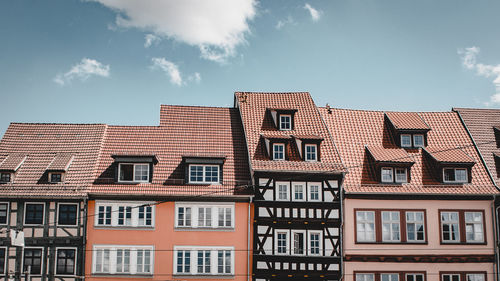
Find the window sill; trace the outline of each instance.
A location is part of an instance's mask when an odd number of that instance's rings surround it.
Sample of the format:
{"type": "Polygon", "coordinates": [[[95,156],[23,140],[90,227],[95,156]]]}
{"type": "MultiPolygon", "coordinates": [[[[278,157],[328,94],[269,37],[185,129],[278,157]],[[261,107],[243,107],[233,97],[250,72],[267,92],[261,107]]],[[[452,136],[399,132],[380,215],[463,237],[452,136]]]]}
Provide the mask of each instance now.
{"type": "Polygon", "coordinates": [[[187,274],[180,273],[176,273],[172,275],[173,277],[186,278],[190,278],[197,279],[203,277],[203,278],[212,279],[232,279],[235,277],[234,274],[197,274],[185,273],[187,274]]]}
{"type": "Polygon", "coordinates": [[[228,232],[232,232],[236,229],[233,227],[218,227],[214,228],[210,227],[174,227],[175,231],[215,231],[228,232]]]}
{"type": "Polygon", "coordinates": [[[417,242],[413,241],[405,242],[397,241],[393,242],[385,241],[378,242],[374,241],[365,241],[367,242],[361,241],[356,241],[355,244],[364,244],[383,245],[427,245],[428,243],[427,241],[417,242]]]}
{"type": "Polygon", "coordinates": [[[144,184],[151,184],[151,182],[149,181],[116,181],[115,184],[133,185],[144,184]]]}
{"type": "Polygon", "coordinates": [[[100,225],[94,225],[94,228],[97,229],[119,230],[155,230],[155,227],[153,226],[118,226],[100,225]]]}
{"type": "Polygon", "coordinates": [[[93,276],[103,276],[124,277],[153,277],[153,273],[149,274],[145,273],[136,274],[126,273],[92,273],[93,276]]]}
{"type": "Polygon", "coordinates": [[[461,241],[455,242],[451,242],[441,241],[440,245],[487,245],[487,242],[483,241],[477,242],[459,242],[461,241]]]}

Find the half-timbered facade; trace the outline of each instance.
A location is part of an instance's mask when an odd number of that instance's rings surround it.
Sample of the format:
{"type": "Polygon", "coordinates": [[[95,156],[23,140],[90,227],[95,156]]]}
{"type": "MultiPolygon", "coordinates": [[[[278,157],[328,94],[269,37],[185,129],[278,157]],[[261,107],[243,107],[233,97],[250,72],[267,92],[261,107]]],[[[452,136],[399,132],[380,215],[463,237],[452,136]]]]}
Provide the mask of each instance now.
{"type": "Polygon", "coordinates": [[[0,145],[0,280],[64,280],[84,280],[84,257],[86,202],[86,188],[90,185],[104,131],[104,125],[32,124],[12,123],[5,133],[0,145]]]}
{"type": "Polygon", "coordinates": [[[388,112],[327,108],[319,108],[348,170],[344,182],[344,278],[349,281],[494,281],[494,235],[492,206],[494,196],[497,191],[473,143],[456,112],[388,112]]]}
{"type": "Polygon", "coordinates": [[[253,280],[339,280],[341,271],[341,233],[340,228],[341,208],[340,188],[344,169],[333,143],[312,99],[308,93],[243,93],[235,93],[235,105],[239,110],[243,123],[247,145],[253,182],[255,186],[253,234],[253,280]]]}

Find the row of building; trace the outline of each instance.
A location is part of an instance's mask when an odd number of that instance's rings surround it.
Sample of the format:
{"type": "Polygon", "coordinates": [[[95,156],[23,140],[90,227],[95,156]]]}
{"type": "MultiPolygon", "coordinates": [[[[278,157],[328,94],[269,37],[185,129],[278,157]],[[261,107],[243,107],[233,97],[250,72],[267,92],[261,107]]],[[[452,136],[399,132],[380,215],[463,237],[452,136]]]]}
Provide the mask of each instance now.
{"type": "Polygon", "coordinates": [[[442,281],[498,281],[498,246],[496,202],[500,173],[500,110],[457,109],[447,112],[387,112],[317,107],[308,93],[259,93],[237,92],[231,108],[161,105],[159,126],[120,126],[101,124],[41,124],[11,123],[0,143],[0,277],[6,280],[251,280],[442,281]]]}

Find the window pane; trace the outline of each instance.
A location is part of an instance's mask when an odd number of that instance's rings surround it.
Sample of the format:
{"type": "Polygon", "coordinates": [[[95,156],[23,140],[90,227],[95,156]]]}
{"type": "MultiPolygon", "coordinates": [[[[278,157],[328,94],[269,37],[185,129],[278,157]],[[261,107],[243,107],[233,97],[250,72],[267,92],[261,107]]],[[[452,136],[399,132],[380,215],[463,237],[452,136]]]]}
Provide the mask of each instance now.
{"type": "Polygon", "coordinates": [[[77,208],[78,206],[74,204],[70,205],[66,204],[61,204],[57,207],[59,207],[58,220],[58,224],[65,225],[76,225],[77,223],[77,208]]]}
{"type": "Polygon", "coordinates": [[[73,275],[75,272],[75,256],[76,250],[72,249],[57,249],[57,255],[56,274],[63,275],[73,275]]]}
{"type": "Polygon", "coordinates": [[[122,181],[132,181],[133,179],[133,175],[134,165],[132,164],[119,164],[120,166],[120,175],[119,180],[122,181]]]}
{"type": "Polygon", "coordinates": [[[411,135],[401,135],[401,146],[404,147],[410,147],[411,145],[411,135]]]}
{"type": "Polygon", "coordinates": [[[25,207],[26,207],[25,214],[25,223],[28,224],[43,224],[43,222],[44,204],[26,204],[25,207]]]}
{"type": "Polygon", "coordinates": [[[393,169],[391,168],[382,168],[382,182],[393,182],[393,169]]]}
{"type": "MultiPolygon", "coordinates": [[[[6,203],[0,203],[0,224],[5,224],[7,223],[8,213],[8,204],[6,203]]],[[[1,262],[0,265],[1,267],[1,262]]]]}

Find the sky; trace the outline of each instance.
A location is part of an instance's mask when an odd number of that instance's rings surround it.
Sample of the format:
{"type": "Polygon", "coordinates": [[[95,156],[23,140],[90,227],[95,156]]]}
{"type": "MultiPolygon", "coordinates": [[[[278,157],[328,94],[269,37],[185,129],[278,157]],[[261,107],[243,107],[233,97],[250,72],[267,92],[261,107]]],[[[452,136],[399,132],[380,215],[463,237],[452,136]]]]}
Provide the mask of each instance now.
{"type": "Polygon", "coordinates": [[[160,104],[219,106],[233,106],[235,91],[283,92],[292,91],[308,91],[318,106],[376,110],[427,111],[446,111],[454,107],[500,107],[500,1],[430,0],[309,0],[305,1],[285,0],[141,0],[17,0],[0,2],[0,137],[11,122],[99,123],[123,125],[158,125],[160,104]]]}

